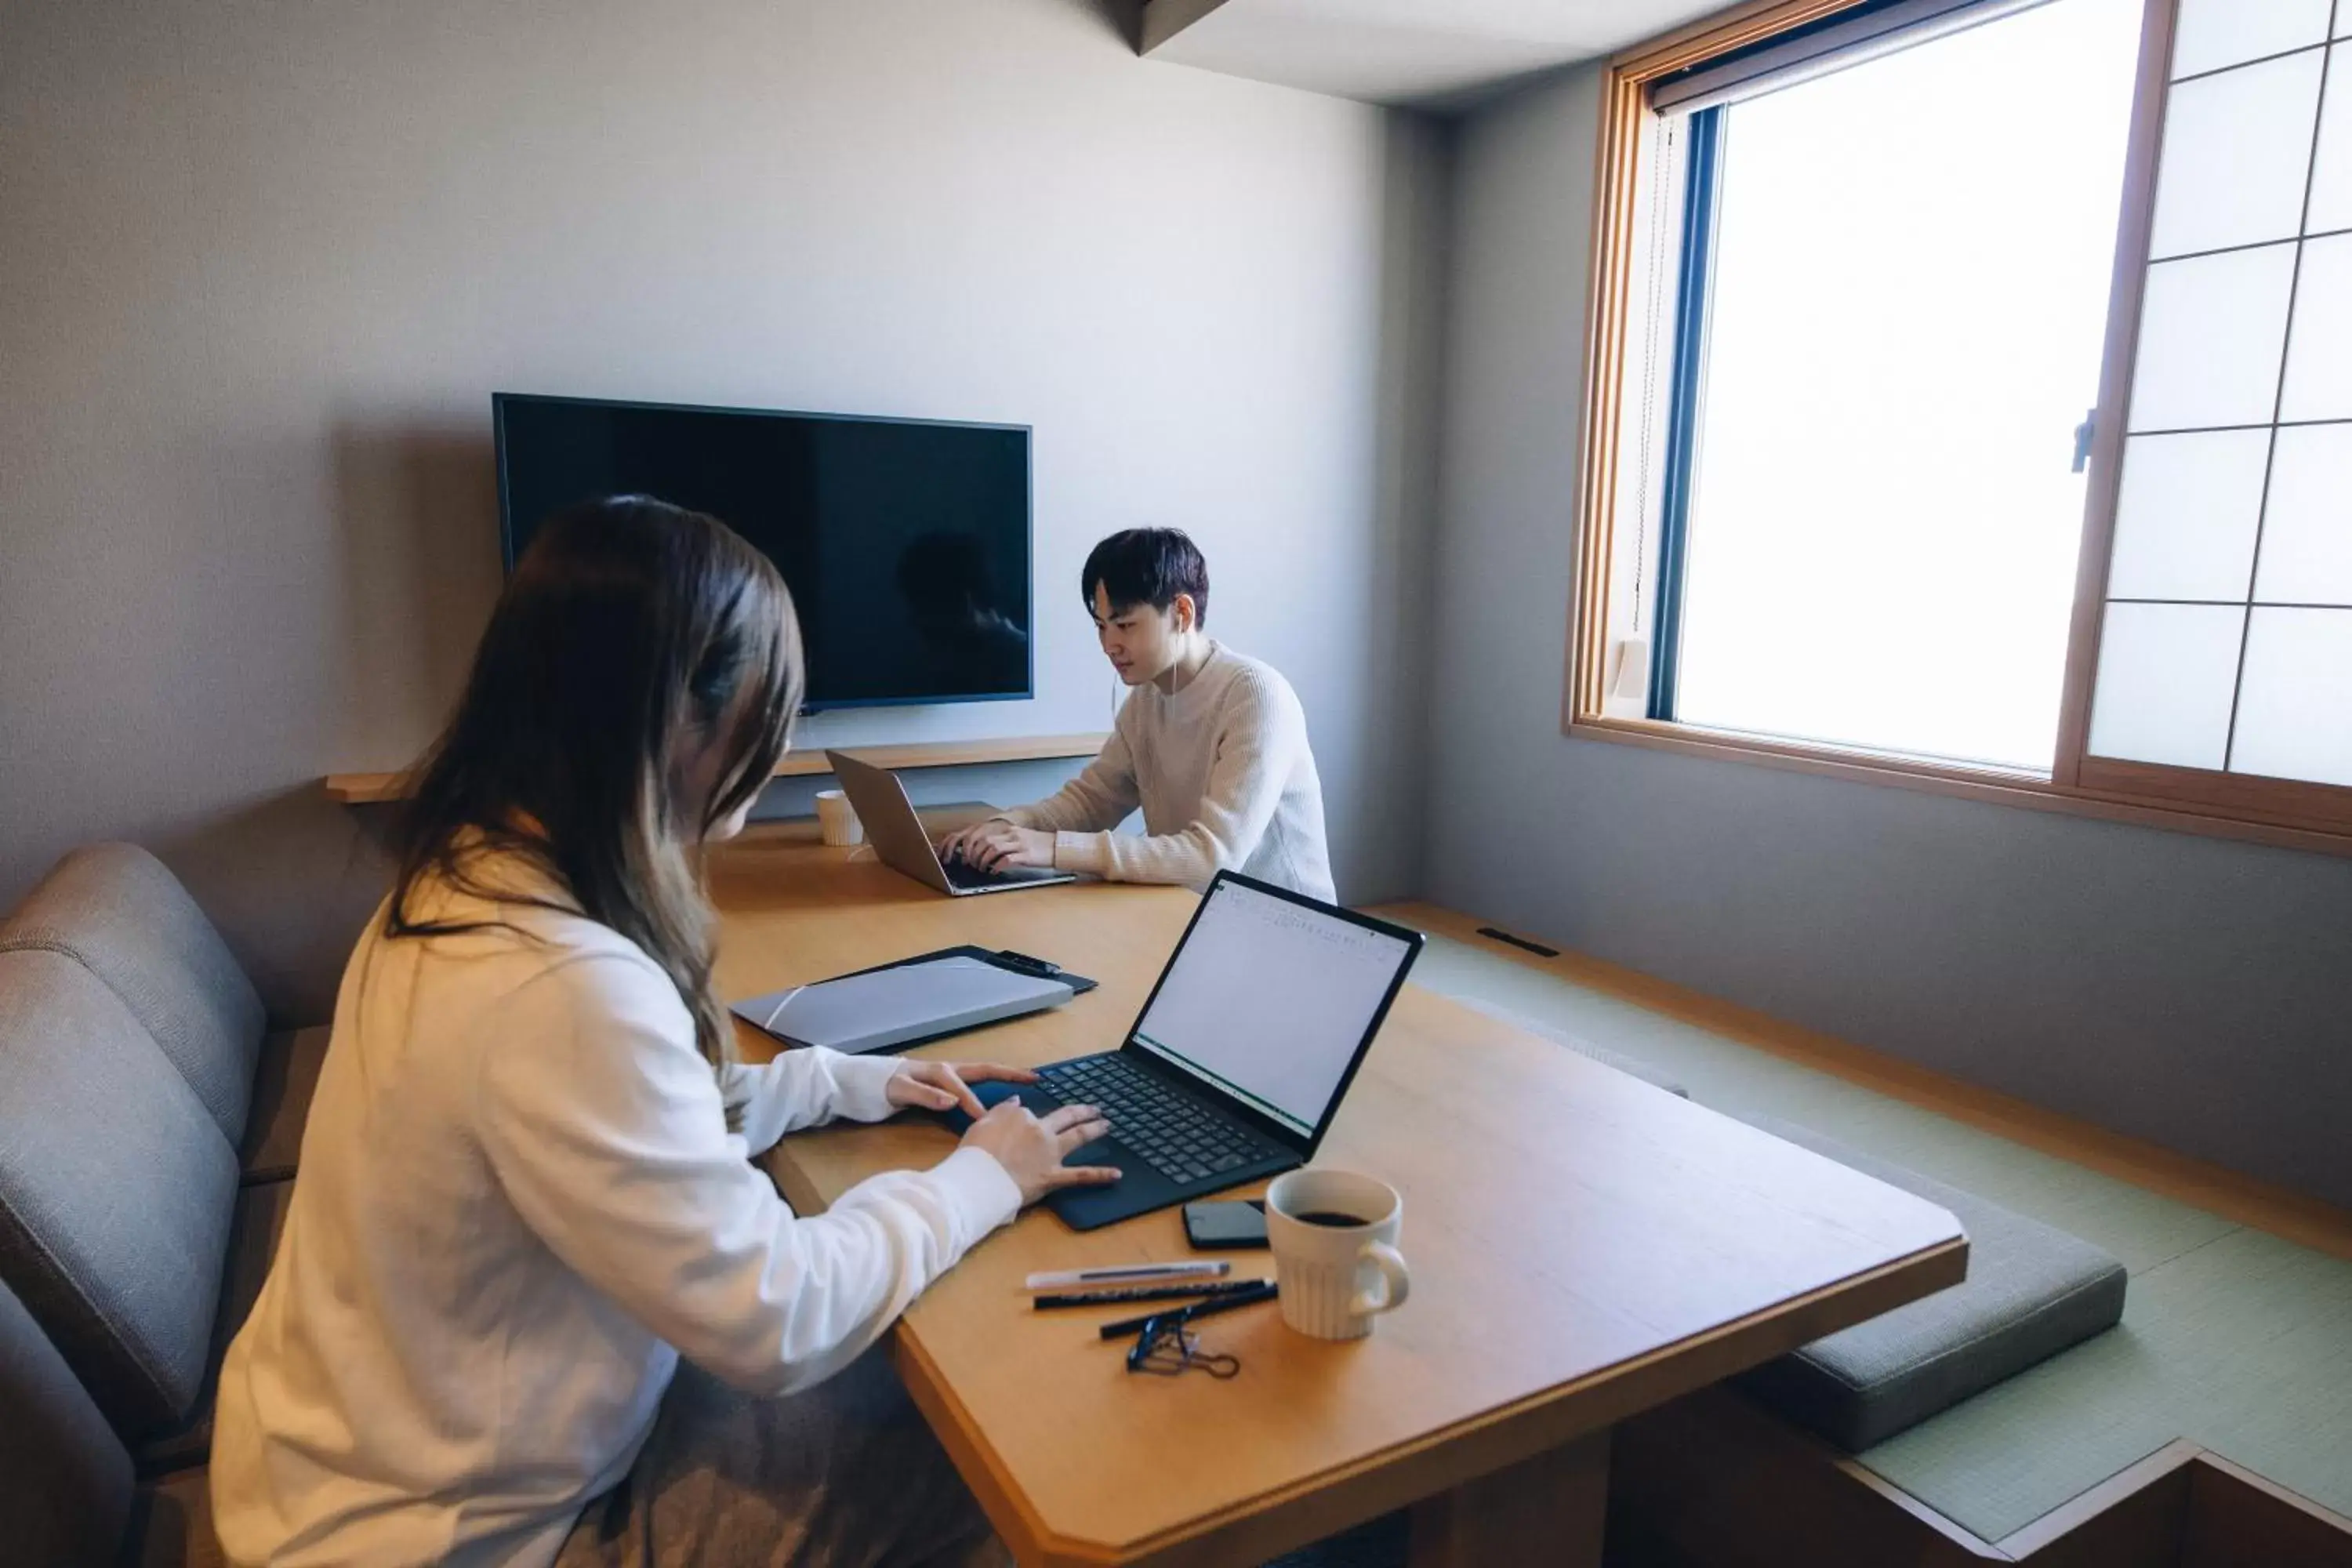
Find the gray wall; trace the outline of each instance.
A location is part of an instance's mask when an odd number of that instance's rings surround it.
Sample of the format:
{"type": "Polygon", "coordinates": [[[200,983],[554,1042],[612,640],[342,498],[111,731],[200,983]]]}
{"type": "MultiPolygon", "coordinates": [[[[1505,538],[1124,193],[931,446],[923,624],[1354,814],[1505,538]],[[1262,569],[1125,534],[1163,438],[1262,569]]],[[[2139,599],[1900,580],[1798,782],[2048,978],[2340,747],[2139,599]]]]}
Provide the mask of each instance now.
{"type": "MultiPolygon", "coordinates": [[[[0,11],[0,904],[77,840],[122,835],[155,847],[194,886],[283,1016],[316,1016],[383,873],[363,828],[317,794],[324,772],[401,766],[430,738],[497,589],[488,395],[495,388],[1004,421],[1034,425],[1040,695],[1031,703],[825,716],[803,735],[811,744],[1106,728],[1114,691],[1074,588],[1085,549],[1114,527],[1175,521],[1196,531],[1215,567],[1212,629],[1284,668],[1304,697],[1330,799],[1336,863],[1352,897],[1409,888],[1422,799],[1418,643],[1425,619],[1444,144],[1435,127],[1368,108],[1135,58],[1115,9],[1076,0],[688,0],[656,5],[458,0],[13,0],[0,11]]],[[[925,779],[932,798],[1023,798],[1067,770],[1037,767],[925,779]]]]}
{"type": "Polygon", "coordinates": [[[1564,738],[1559,724],[1577,473],[1575,453],[1598,103],[1597,76],[1589,69],[1502,101],[1463,126],[1456,141],[1428,842],[1430,891],[1440,901],[2191,1153],[2352,1205],[2352,862],[1564,738]]]}

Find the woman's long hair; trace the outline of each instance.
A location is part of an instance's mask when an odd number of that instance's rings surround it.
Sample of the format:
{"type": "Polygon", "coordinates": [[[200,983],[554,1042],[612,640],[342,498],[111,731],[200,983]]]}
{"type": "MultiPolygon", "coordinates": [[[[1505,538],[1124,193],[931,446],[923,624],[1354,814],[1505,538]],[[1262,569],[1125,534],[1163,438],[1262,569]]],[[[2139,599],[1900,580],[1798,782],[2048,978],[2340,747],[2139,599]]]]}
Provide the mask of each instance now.
{"type": "Polygon", "coordinates": [[[559,886],[572,909],[632,940],[669,976],[694,1017],[698,1048],[716,1068],[733,1059],[733,1034],[710,987],[712,916],[701,875],[700,847],[711,829],[757,795],[784,752],[804,685],[799,630],[791,595],[773,564],[716,519],[646,497],[626,496],[584,504],[552,517],[539,529],[498,602],[454,719],[417,769],[412,798],[394,834],[399,871],[385,921],[388,938],[441,935],[483,924],[421,919],[414,904],[421,884],[433,881],[494,902],[540,901],[482,877],[486,850],[521,857],[559,886]],[[714,744],[721,748],[716,785],[705,799],[687,799],[687,759],[714,744]]]}

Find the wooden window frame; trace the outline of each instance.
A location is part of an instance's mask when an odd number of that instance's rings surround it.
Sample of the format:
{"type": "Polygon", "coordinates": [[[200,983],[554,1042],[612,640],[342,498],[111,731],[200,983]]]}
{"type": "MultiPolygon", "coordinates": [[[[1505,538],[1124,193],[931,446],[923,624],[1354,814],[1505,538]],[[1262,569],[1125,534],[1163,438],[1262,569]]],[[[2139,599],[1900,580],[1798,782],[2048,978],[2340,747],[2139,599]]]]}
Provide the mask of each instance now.
{"type": "Polygon", "coordinates": [[[1570,616],[1563,726],[1568,738],[1623,743],[2068,814],[2352,857],[2352,788],[2092,756],[2087,742],[2142,297],[2149,262],[2156,174],[2167,100],[2177,0],[2146,0],[2081,547],[2053,764],[2050,776],[1771,738],[1607,712],[1619,521],[1627,379],[1635,331],[1636,255],[1643,221],[1642,161],[1654,127],[1648,91],[1653,81],[1853,8],[1864,0],[1759,0],[1616,56],[1603,70],[1580,429],[1577,566],[1570,616]]]}

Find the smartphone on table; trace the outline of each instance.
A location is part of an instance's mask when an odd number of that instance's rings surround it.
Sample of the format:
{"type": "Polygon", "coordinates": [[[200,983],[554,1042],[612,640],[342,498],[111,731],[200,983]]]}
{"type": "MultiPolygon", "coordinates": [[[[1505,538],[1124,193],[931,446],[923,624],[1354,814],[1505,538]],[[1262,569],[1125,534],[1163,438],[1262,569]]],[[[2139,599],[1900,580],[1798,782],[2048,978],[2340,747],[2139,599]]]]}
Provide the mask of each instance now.
{"type": "Polygon", "coordinates": [[[1205,1200],[1184,1204],[1182,1212],[1185,1235],[1194,1249],[1212,1250],[1265,1247],[1268,1244],[1263,1200],[1233,1201],[1205,1200]]]}

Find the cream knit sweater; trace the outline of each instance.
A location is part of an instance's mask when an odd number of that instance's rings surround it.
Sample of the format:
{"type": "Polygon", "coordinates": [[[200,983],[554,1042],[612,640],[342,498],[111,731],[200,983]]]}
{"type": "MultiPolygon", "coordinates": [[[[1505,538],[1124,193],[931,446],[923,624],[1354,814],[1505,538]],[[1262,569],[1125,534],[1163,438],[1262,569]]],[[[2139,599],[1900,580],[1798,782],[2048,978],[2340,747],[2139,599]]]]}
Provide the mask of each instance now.
{"type": "Polygon", "coordinates": [[[1055,866],[1118,880],[1204,886],[1219,869],[1229,868],[1327,901],[1334,899],[1320,788],[1301,706],[1288,683],[1272,668],[1213,643],[1209,658],[1191,681],[1171,695],[1149,683],[1134,688],[1118,712],[1112,738],[1081,774],[1047,800],[1003,814],[1016,826],[1056,834],[1055,866]],[[1110,831],[1140,806],[1147,836],[1120,835],[1110,831]]]}

